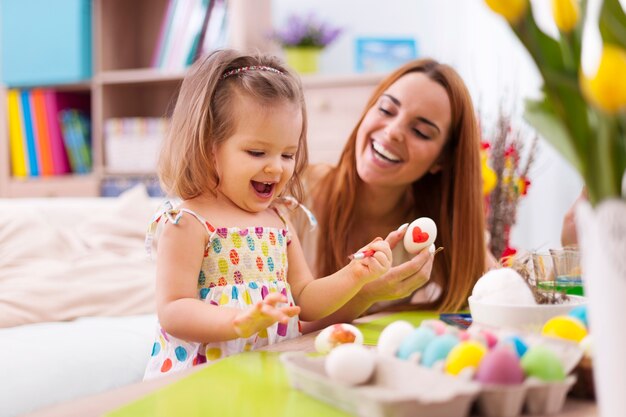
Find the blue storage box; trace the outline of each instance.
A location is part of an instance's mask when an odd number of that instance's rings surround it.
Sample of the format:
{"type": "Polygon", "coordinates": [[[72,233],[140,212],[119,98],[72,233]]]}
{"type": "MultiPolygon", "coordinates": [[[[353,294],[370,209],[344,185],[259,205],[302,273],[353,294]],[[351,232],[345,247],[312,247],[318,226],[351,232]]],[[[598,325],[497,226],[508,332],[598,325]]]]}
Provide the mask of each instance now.
{"type": "Polygon", "coordinates": [[[0,15],[2,62],[1,77],[4,84],[12,87],[49,85],[71,83],[89,80],[92,75],[92,47],[91,0],[0,0],[0,15]]]}

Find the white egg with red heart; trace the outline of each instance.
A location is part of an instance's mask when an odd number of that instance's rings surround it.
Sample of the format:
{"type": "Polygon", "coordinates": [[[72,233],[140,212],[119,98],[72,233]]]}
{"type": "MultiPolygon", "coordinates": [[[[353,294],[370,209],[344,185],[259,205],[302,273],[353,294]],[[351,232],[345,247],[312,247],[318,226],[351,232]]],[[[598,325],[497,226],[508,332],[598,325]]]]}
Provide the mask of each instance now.
{"type": "Polygon", "coordinates": [[[427,217],[422,217],[413,221],[407,228],[404,238],[404,244],[406,251],[412,254],[416,254],[424,248],[429,246],[434,243],[437,235],[437,228],[435,222],[431,219],[427,217]]]}

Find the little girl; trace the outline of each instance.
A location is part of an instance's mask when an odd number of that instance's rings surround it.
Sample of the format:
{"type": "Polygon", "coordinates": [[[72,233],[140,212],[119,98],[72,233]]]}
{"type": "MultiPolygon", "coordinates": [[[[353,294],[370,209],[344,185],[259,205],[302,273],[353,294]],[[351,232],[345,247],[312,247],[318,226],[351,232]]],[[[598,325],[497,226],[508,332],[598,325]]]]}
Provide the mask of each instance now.
{"type": "Polygon", "coordinates": [[[159,323],[145,379],[274,343],[301,335],[299,320],[316,320],[331,314],[354,296],[364,285],[385,273],[391,265],[391,250],[386,242],[378,238],[362,249],[373,255],[352,262],[335,274],[315,280],[306,264],[299,241],[276,205],[288,193],[300,198],[300,176],[307,162],[305,105],[301,86],[297,77],[273,56],[245,56],[231,49],[213,53],[197,62],[183,81],[159,162],[160,179],[167,192],[182,199],[181,206],[164,211],[154,222],[164,224],[158,243],[156,297],[159,323]]]}

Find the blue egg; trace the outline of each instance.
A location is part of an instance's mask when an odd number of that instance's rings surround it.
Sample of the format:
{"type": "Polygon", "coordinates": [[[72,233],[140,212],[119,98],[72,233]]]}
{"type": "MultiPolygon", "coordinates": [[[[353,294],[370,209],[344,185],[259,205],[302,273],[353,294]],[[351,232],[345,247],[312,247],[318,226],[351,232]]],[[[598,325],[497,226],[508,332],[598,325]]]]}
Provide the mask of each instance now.
{"type": "Polygon", "coordinates": [[[416,329],[403,339],[396,352],[396,356],[401,359],[407,360],[413,353],[417,352],[422,353],[426,347],[436,336],[435,332],[429,327],[422,326],[416,329]]]}
{"type": "Polygon", "coordinates": [[[571,310],[568,314],[571,317],[578,319],[583,323],[586,328],[588,328],[587,310],[587,306],[583,305],[579,305],[571,310]]]}
{"type": "Polygon", "coordinates": [[[437,362],[446,358],[451,349],[459,343],[458,337],[452,334],[448,333],[436,337],[431,341],[425,349],[421,360],[421,364],[427,367],[432,367],[437,362]]]}
{"type": "Polygon", "coordinates": [[[525,354],[528,348],[528,346],[519,336],[513,335],[511,335],[504,338],[503,342],[511,345],[516,353],[520,358],[525,354]]]}

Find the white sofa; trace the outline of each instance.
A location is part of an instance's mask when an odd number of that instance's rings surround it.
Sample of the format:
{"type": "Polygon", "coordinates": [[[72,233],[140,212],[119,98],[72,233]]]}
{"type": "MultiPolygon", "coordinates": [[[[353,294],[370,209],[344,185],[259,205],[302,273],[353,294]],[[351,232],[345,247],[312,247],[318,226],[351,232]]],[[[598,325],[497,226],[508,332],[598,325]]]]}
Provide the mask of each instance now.
{"type": "Polygon", "coordinates": [[[70,198],[13,200],[0,198],[0,363],[2,386],[0,390],[0,416],[16,416],[61,402],[136,382],[141,380],[150,352],[156,317],[154,313],[154,262],[148,258],[144,246],[145,231],[161,201],[149,198],[144,188],[136,187],[116,198],[70,198]]]}

